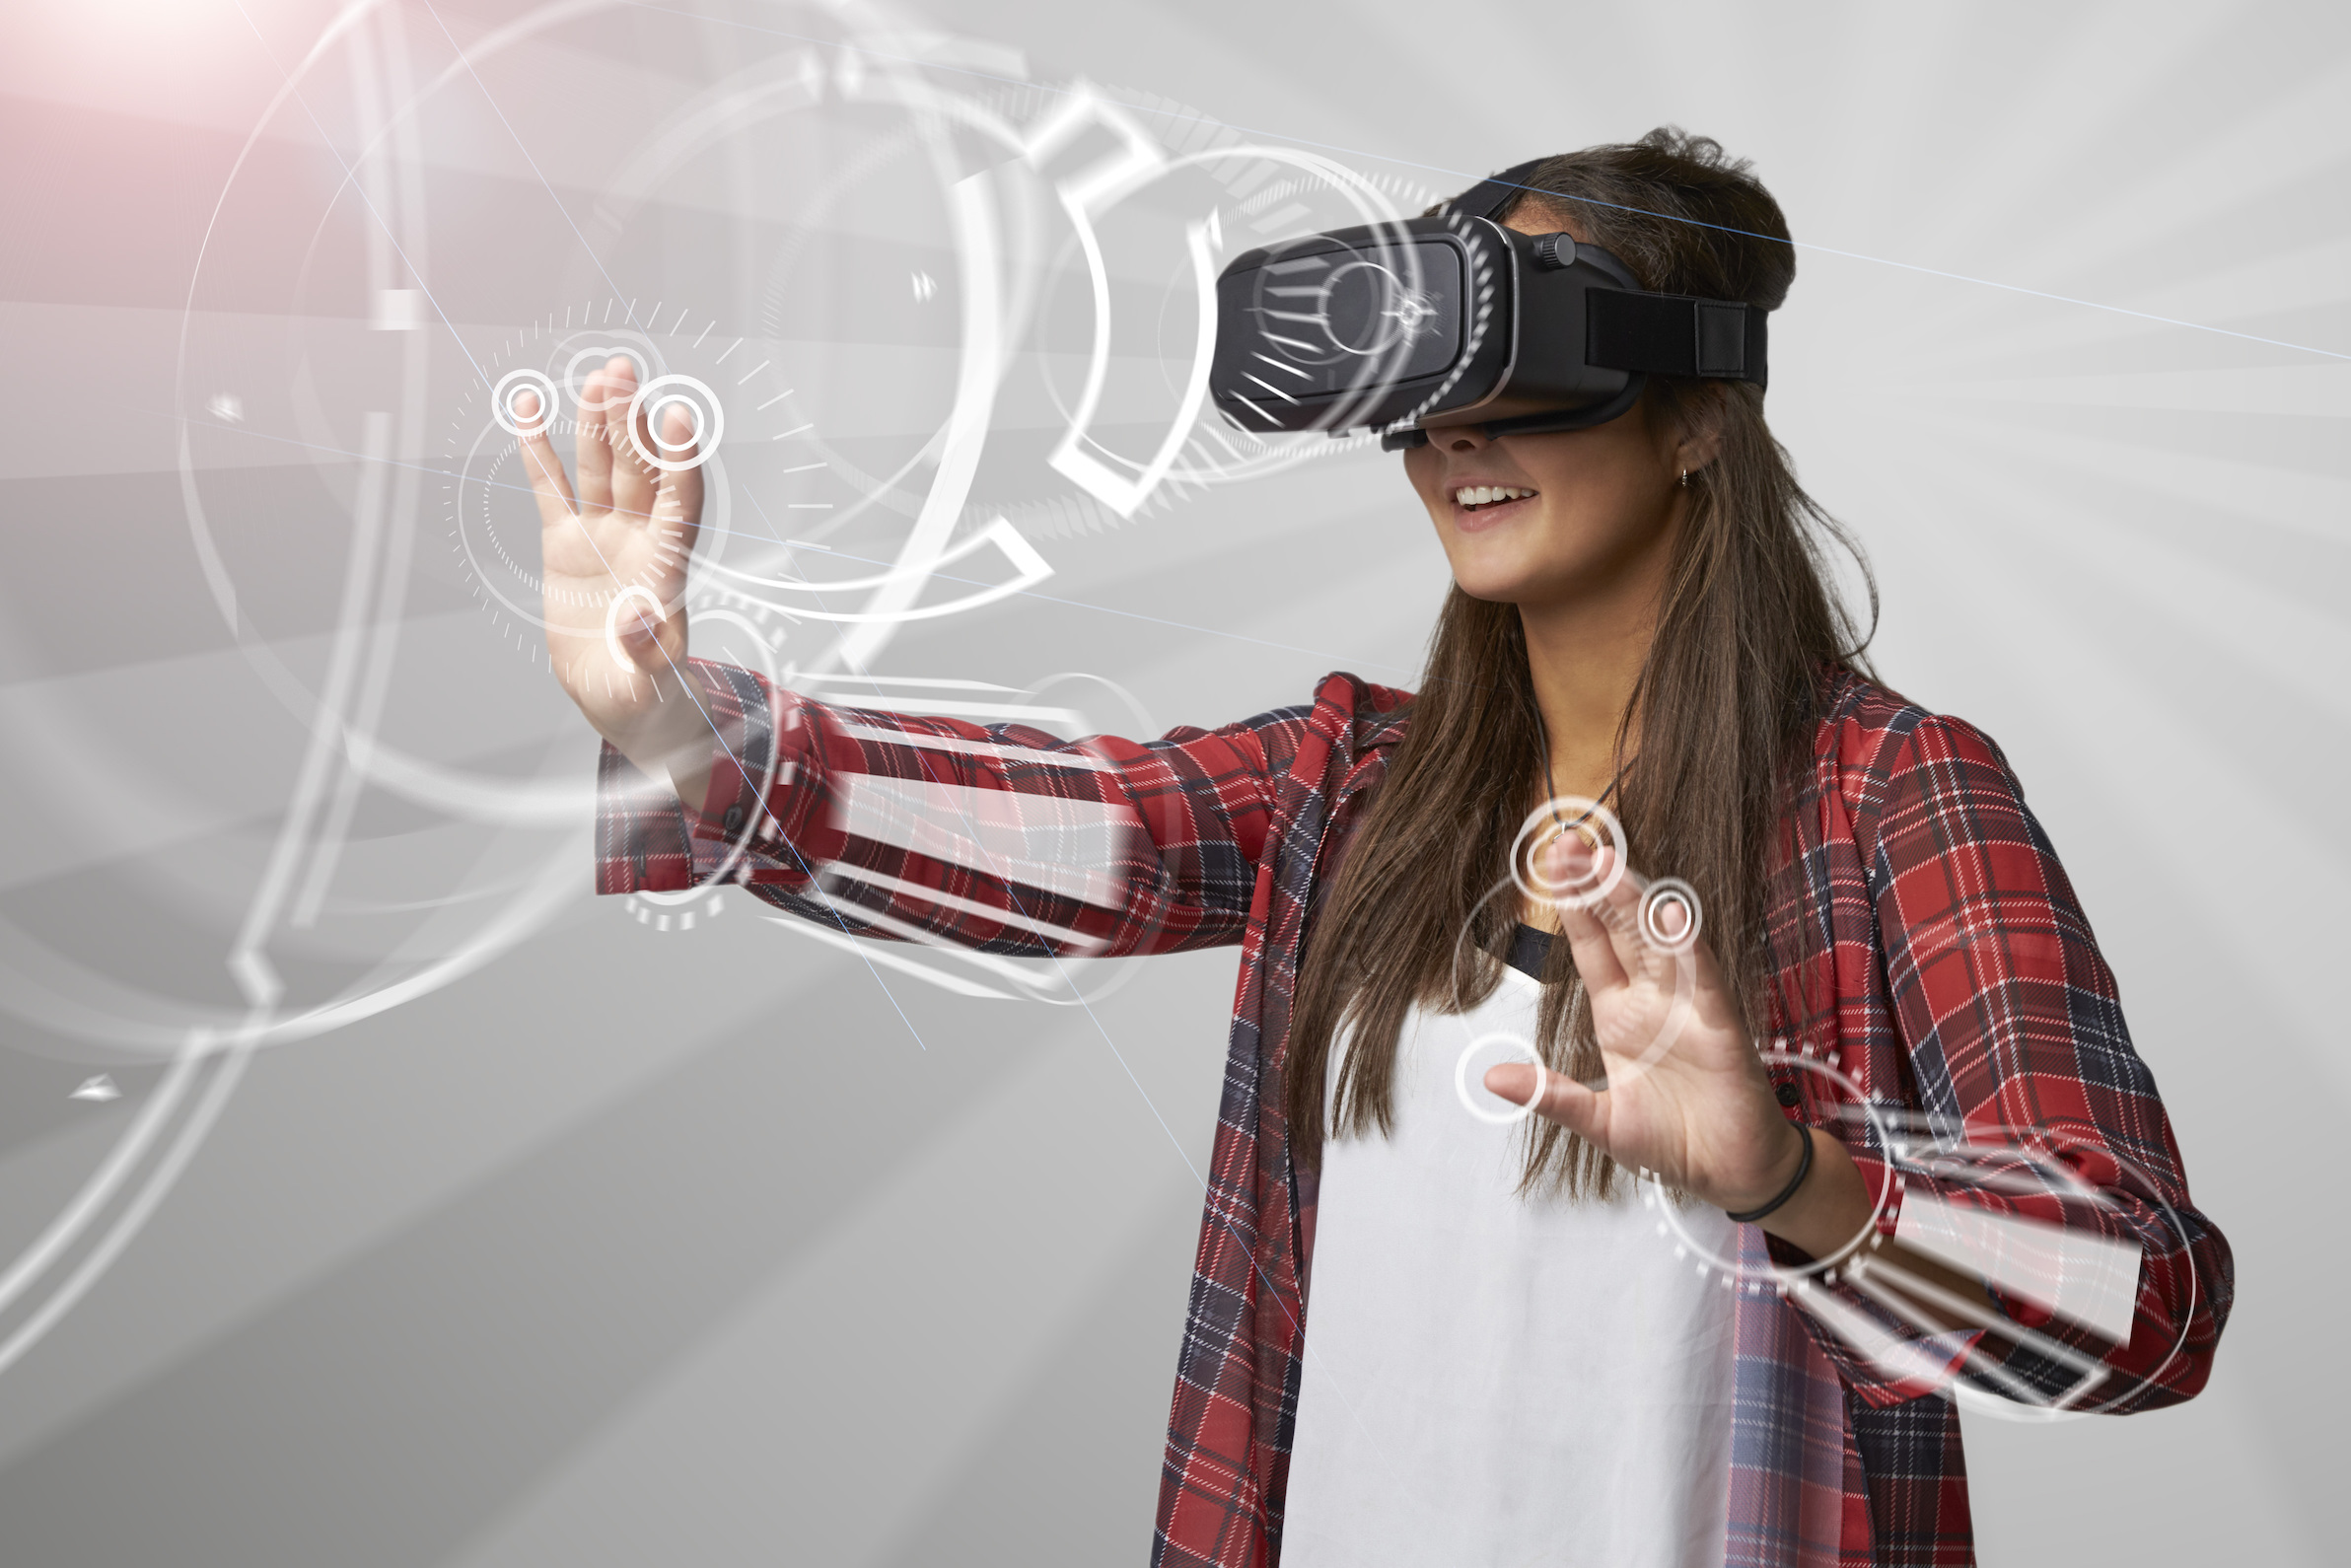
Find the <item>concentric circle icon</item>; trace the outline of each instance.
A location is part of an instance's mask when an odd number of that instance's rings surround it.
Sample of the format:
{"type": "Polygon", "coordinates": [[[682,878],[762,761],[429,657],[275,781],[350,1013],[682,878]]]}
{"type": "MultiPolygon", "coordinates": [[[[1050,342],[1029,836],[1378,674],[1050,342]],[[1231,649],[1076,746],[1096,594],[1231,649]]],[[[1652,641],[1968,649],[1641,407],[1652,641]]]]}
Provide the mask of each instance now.
{"type": "Polygon", "coordinates": [[[526,435],[526,419],[532,428],[544,428],[560,408],[552,379],[542,372],[532,367],[518,367],[501,378],[493,390],[490,405],[491,415],[501,430],[518,438],[526,435]],[[539,408],[535,414],[526,416],[515,405],[526,392],[536,394],[539,408]]]}
{"type": "Polygon", "coordinates": [[[645,383],[631,401],[628,412],[629,439],[638,457],[649,465],[671,473],[699,467],[714,454],[723,438],[724,420],[722,405],[712,389],[694,377],[672,373],[645,383]],[[673,444],[662,436],[660,426],[673,406],[686,410],[690,431],[684,440],[673,444]],[[649,451],[643,431],[651,430],[653,447],[649,451]]]}
{"type": "Polygon", "coordinates": [[[1702,908],[1695,891],[1687,882],[1674,878],[1665,878],[1652,883],[1643,891],[1638,909],[1638,928],[1644,941],[1660,951],[1676,955],[1690,952],[1696,946],[1702,922],[1702,908]],[[1676,907],[1682,912],[1681,929],[1670,932],[1664,921],[1668,911],[1676,907]]]}
{"type": "Polygon", "coordinates": [[[1509,869],[1511,879],[1528,900],[1565,908],[1589,906],[1609,894],[1625,875],[1627,860],[1624,830],[1618,819],[1600,801],[1573,795],[1557,797],[1537,807],[1524,821],[1511,846],[1509,869]],[[1541,859],[1552,843],[1572,832],[1582,836],[1595,852],[1595,864],[1583,874],[1562,880],[1552,878],[1541,866],[1541,859]],[[1604,871],[1599,865],[1598,852],[1607,850],[1609,859],[1604,871]]]}

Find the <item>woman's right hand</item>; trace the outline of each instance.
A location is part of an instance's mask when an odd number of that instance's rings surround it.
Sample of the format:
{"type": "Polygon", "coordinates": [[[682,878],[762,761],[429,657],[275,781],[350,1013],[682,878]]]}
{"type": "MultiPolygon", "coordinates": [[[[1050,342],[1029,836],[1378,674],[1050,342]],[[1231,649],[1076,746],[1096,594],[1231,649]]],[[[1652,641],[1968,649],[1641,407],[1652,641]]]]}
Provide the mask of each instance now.
{"type": "Polygon", "coordinates": [[[519,449],[542,516],[543,613],[550,664],[558,680],[600,734],[649,776],[672,780],[685,801],[698,808],[708,779],[712,735],[699,684],[689,684],[684,593],[703,496],[699,465],[666,471],[644,461],[639,448],[673,461],[692,457],[690,422],[682,409],[669,409],[659,447],[641,416],[632,442],[628,424],[638,383],[629,359],[617,355],[588,378],[577,412],[576,492],[548,436],[549,421],[533,393],[518,399],[519,449]]]}

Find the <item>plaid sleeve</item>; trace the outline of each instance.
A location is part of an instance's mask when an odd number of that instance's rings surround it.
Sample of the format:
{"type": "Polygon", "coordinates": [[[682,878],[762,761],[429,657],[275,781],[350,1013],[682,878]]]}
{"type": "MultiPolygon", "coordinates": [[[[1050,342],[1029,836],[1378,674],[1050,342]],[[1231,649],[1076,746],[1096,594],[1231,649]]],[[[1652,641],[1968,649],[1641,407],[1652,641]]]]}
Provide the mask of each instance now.
{"type": "MultiPolygon", "coordinates": [[[[1888,1405],[1924,1392],[1970,1342],[1991,1365],[1987,1381],[2025,1401],[2072,1396],[2088,1408],[2134,1410],[2185,1400],[2202,1387],[2233,1297],[2233,1256],[2219,1230],[2190,1204],[2179,1152],[2152,1075],[2133,1049],[2109,971],[2056,855],[1996,746],[1968,725],[1949,718],[1921,717],[1887,765],[1874,835],[1864,822],[1863,840],[1888,996],[1932,1145],[1958,1132],[1975,1153],[1951,1160],[1912,1158],[1895,1131],[1900,1206],[1881,1226],[1909,1242],[1915,1232],[1962,1245],[1943,1255],[1997,1259],[1984,1273],[2007,1324],[1955,1340],[1916,1339],[1867,1355],[1856,1349],[1855,1317],[1891,1324],[1875,1301],[1849,1284],[1813,1292],[1816,1312],[1846,1329],[1818,1337],[1853,1390],[1870,1404],[1888,1405]],[[2070,1174],[2073,1191],[2056,1191],[2001,1150],[2025,1145],[2070,1174]]],[[[1884,1156],[1854,1150],[1874,1191],[1886,1169],[1884,1156]]]]}
{"type": "Polygon", "coordinates": [[[1271,818],[1276,772],[1297,743],[1303,710],[1285,710],[1210,732],[1184,728],[1148,744],[1103,736],[1069,743],[1022,725],[986,726],[814,702],[734,667],[698,661],[714,734],[710,794],[692,813],[606,747],[600,775],[599,891],[669,891],[715,881],[738,882],[773,905],[856,934],[910,941],[940,941],[1001,954],[1088,957],[1172,952],[1241,940],[1271,818]]]}

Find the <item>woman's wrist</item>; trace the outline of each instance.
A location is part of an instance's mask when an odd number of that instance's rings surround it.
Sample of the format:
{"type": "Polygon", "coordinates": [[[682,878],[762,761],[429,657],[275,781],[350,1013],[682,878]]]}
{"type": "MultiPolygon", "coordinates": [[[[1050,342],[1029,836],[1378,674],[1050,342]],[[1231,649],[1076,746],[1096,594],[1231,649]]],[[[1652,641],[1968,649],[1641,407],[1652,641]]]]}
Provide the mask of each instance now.
{"type": "Polygon", "coordinates": [[[691,663],[679,666],[680,687],[668,692],[641,720],[622,734],[605,737],[639,770],[651,778],[669,783],[688,809],[699,812],[706,799],[714,766],[716,739],[705,690],[691,663]]]}
{"type": "Polygon", "coordinates": [[[1789,1122],[1798,1137],[1795,1162],[1769,1196],[1751,1204],[1734,1208],[1726,1205],[1726,1214],[1735,1223],[1757,1223],[1785,1208],[1801,1191],[1811,1172],[1815,1157],[1815,1140],[1810,1130],[1799,1123],[1789,1122]]]}
{"type": "Polygon", "coordinates": [[[1756,1223],[1767,1234],[1817,1259],[1832,1257],[1865,1242],[1877,1215],[1874,1194],[1840,1139],[1807,1127],[1806,1134],[1813,1147],[1813,1166],[1800,1189],[1778,1210],[1756,1223]]]}

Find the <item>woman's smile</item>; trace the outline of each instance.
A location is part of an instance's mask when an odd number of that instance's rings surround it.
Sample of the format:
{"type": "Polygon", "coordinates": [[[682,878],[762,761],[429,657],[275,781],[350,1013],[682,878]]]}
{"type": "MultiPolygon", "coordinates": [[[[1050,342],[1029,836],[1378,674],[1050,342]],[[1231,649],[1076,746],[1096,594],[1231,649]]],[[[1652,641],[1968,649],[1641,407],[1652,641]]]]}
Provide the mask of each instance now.
{"type": "Polygon", "coordinates": [[[1501,484],[1464,484],[1451,486],[1450,495],[1456,528],[1472,532],[1486,529],[1525,514],[1539,497],[1539,492],[1531,487],[1501,484]]]}

